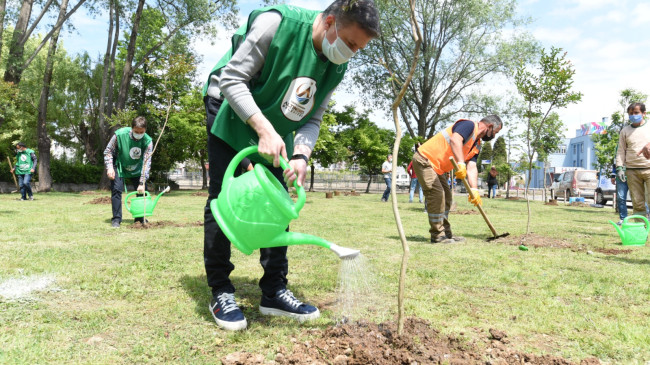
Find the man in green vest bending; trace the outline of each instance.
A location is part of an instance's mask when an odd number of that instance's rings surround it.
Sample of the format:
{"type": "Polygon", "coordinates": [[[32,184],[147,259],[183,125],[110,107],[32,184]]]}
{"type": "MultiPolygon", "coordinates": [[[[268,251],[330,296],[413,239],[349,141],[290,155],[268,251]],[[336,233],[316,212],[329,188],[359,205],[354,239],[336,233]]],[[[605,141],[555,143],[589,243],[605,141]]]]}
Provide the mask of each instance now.
{"type": "MultiPolygon", "coordinates": [[[[146,132],[146,119],[140,115],[134,119],[131,127],[125,127],[117,130],[109,142],[104,152],[104,159],[107,175],[111,182],[112,227],[119,228],[122,220],[122,194],[126,180],[130,181],[133,187],[140,195],[145,193],[145,183],[148,178],[151,165],[152,145],[152,138],[146,132]]],[[[135,222],[144,223],[144,218],[136,218],[135,222]]]]}
{"type": "Polygon", "coordinates": [[[28,196],[30,200],[34,200],[30,183],[31,177],[35,170],[35,166],[37,165],[37,158],[33,150],[26,148],[26,145],[22,141],[16,144],[16,159],[15,166],[10,170],[15,173],[18,177],[21,196],[20,201],[26,201],[28,196]]]}
{"type": "MultiPolygon", "coordinates": [[[[258,145],[259,156],[252,156],[253,162],[266,164],[285,187],[296,180],[301,186],[305,180],[307,163],[318,136],[321,121],[333,91],[343,78],[349,59],[379,33],[379,15],[372,0],[336,0],[323,12],[309,10],[289,5],[279,5],[252,11],[247,22],[232,37],[232,47],[215,66],[204,89],[204,101],[206,106],[210,181],[209,196],[204,211],[204,260],[208,283],[212,291],[212,298],[209,307],[217,324],[228,331],[246,329],[247,322],[235,299],[235,288],[228,277],[235,266],[230,262],[231,244],[215,221],[210,209],[210,202],[219,195],[226,168],[237,152],[251,145],[258,145]],[[279,167],[279,155],[289,159],[290,169],[283,171],[279,167]]],[[[262,293],[259,309],[263,315],[282,315],[302,321],[318,318],[320,314],[318,309],[297,299],[287,288],[288,263],[286,246],[260,249],[260,262],[265,272],[259,283],[262,293]]]]}

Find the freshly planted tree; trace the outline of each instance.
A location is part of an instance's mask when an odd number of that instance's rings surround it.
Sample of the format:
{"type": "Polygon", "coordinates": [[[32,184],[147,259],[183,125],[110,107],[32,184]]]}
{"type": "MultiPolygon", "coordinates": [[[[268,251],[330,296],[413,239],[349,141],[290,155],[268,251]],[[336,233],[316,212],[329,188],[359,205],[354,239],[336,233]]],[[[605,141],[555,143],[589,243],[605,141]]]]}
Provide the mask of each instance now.
{"type": "MultiPolygon", "coordinates": [[[[542,49],[537,68],[534,73],[526,68],[525,65],[520,66],[515,75],[515,83],[519,93],[525,104],[525,109],[522,116],[526,124],[522,137],[526,150],[528,177],[531,176],[533,162],[536,156],[542,156],[549,151],[555,150],[559,142],[558,130],[562,124],[558,117],[550,114],[555,110],[577,102],[581,100],[582,94],[578,92],[572,91],[573,79],[575,72],[570,62],[560,48],[552,47],[548,53],[542,49]]],[[[528,200],[528,189],[530,185],[530,177],[526,181],[525,194],[528,212],[527,227],[526,234],[530,233],[530,204],[528,200]]]]}

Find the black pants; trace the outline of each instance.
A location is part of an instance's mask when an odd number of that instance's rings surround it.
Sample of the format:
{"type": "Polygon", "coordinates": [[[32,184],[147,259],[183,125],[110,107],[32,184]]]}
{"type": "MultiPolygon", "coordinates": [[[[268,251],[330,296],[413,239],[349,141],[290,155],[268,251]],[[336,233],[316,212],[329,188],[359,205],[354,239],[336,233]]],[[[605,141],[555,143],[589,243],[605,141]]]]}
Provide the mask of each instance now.
{"type": "MultiPolygon", "coordinates": [[[[134,189],[131,191],[136,191],[139,184],[139,177],[131,178],[124,178],[117,176],[117,172],[115,178],[115,179],[111,181],[111,193],[112,215],[113,213],[112,222],[118,221],[117,222],[121,223],[122,219],[122,193],[124,190],[124,180],[129,181],[134,189]]],[[[144,222],[144,218],[135,218],[134,222],[144,222]]],[[[114,171],[118,171],[116,167],[114,167],[114,171]]],[[[141,196],[140,194],[136,194],[137,196],[141,196]]],[[[146,183],[145,186],[146,189],[146,183]]]]}
{"type": "MultiPolygon", "coordinates": [[[[225,172],[230,162],[238,152],[231,148],[227,143],[210,133],[214,119],[221,105],[221,101],[207,96],[204,99],[207,117],[209,172],[210,179],[209,194],[204,211],[204,261],[208,284],[212,289],[213,295],[222,292],[234,293],[235,289],[229,277],[234,267],[230,260],[231,254],[231,243],[224,234],[215,220],[210,208],[211,201],[217,198],[220,193],[225,172]]],[[[260,263],[264,270],[264,274],[260,280],[259,285],[264,295],[270,296],[279,290],[286,288],[288,271],[287,246],[282,247],[266,248],[260,249],[260,263]]],[[[271,171],[286,189],[281,168],[271,168],[271,171]]],[[[236,175],[240,174],[241,169],[237,169],[236,175]]]]}

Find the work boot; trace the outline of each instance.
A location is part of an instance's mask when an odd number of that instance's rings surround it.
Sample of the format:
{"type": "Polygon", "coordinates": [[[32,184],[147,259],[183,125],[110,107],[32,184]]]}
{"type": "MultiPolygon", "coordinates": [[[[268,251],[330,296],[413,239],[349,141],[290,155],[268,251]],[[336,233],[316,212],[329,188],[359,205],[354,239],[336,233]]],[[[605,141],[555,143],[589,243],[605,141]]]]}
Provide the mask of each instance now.
{"type": "Polygon", "coordinates": [[[261,313],[265,315],[273,315],[284,316],[296,319],[301,322],[318,318],[320,315],[318,308],[300,301],[294,296],[292,292],[286,289],[278,290],[273,297],[269,297],[263,294],[259,308],[261,313]]]}
{"type": "Polygon", "coordinates": [[[431,240],[431,243],[440,243],[447,244],[456,243],[456,241],[443,235],[444,236],[440,236],[433,238],[432,236],[431,240]]]}
{"type": "Polygon", "coordinates": [[[466,239],[462,236],[458,236],[454,235],[450,232],[445,232],[445,234],[446,238],[454,240],[456,242],[464,242],[465,240],[466,239]]]}
{"type": "Polygon", "coordinates": [[[210,311],[218,326],[223,329],[233,331],[246,329],[247,325],[247,321],[243,313],[236,303],[234,293],[221,292],[214,295],[209,306],[210,311]]]}
{"type": "Polygon", "coordinates": [[[112,220],[111,225],[112,228],[120,228],[120,221],[118,220],[112,220]]]}

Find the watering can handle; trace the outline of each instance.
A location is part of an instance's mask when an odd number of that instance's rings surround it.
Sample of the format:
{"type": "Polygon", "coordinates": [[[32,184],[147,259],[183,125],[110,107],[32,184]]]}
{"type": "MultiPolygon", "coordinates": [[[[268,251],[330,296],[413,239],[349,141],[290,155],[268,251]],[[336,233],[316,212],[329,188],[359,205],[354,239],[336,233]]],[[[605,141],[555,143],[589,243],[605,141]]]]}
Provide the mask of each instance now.
{"type": "MultiPolygon", "coordinates": [[[[224,183],[228,181],[234,177],[234,174],[240,163],[245,157],[251,154],[258,152],[258,145],[247,147],[242,150],[238,153],[235,156],[228,166],[228,167],[224,175],[224,183]]],[[[297,180],[295,180],[294,185],[298,198],[295,204],[296,211],[300,211],[304,205],[306,200],[306,195],[303,187],[297,185],[297,180]]],[[[281,168],[286,170],[290,167],[287,161],[280,155],[280,164],[281,168]]]]}

